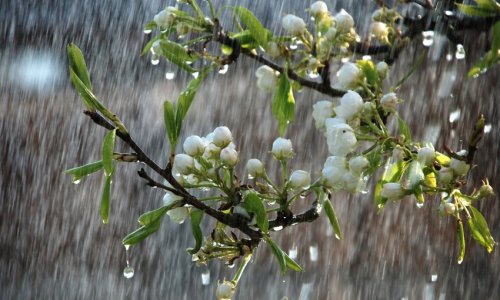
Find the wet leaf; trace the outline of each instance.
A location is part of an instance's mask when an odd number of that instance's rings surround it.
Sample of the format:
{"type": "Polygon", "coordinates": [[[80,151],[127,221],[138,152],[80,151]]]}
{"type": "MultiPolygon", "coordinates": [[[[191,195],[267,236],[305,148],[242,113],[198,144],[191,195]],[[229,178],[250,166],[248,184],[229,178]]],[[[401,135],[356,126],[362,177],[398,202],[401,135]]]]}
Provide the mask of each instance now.
{"type": "Polygon", "coordinates": [[[153,223],[164,217],[164,215],[175,205],[171,204],[173,205],[164,206],[159,208],[152,211],[147,212],[143,214],[139,217],[138,222],[139,224],[144,226],[148,226],[153,223]]]}
{"type": "Polygon", "coordinates": [[[267,237],[263,238],[265,239],[266,243],[270,246],[273,253],[277,259],[280,266],[280,270],[282,275],[286,274],[287,269],[290,269],[296,271],[302,271],[302,268],[282,250],[281,249],[271,238],[267,237]]]}
{"type": "Polygon", "coordinates": [[[87,88],[91,90],[92,88],[87,66],[82,52],[75,44],[71,43],[67,47],[67,52],[69,60],[69,67],[80,80],[87,88]]]}
{"type": "Polygon", "coordinates": [[[263,231],[261,232],[268,233],[269,223],[267,215],[266,210],[260,198],[257,194],[253,193],[246,193],[244,200],[244,207],[247,211],[255,214],[258,227],[263,231]]]}
{"type": "Polygon", "coordinates": [[[337,239],[341,239],[342,237],[340,226],[340,225],[333,206],[330,200],[326,199],[324,203],[324,209],[327,216],[329,220],[334,232],[337,239]]]}
{"type": "Polygon", "coordinates": [[[203,237],[202,232],[200,225],[203,218],[203,216],[204,212],[200,210],[194,210],[191,214],[191,227],[193,236],[195,240],[195,244],[194,248],[190,248],[186,250],[191,254],[194,254],[198,252],[201,248],[202,242],[203,237]]]}
{"type": "Polygon", "coordinates": [[[252,34],[249,30],[244,30],[244,31],[233,34],[231,36],[234,40],[238,41],[242,48],[253,49],[259,46],[258,42],[254,39],[254,38],[252,34]]]}
{"type": "Polygon", "coordinates": [[[122,244],[131,246],[140,242],[150,235],[157,231],[161,224],[161,220],[163,219],[158,219],[156,222],[152,223],[147,226],[143,226],[134,231],[126,236],[122,241],[122,244]]]}
{"type": "Polygon", "coordinates": [[[100,215],[102,219],[104,224],[107,224],[109,221],[109,210],[110,206],[111,190],[111,186],[112,176],[106,176],[105,179],[105,183],[104,188],[102,194],[100,206],[100,215]]]}
{"type": "Polygon", "coordinates": [[[272,112],[278,122],[280,135],[284,135],[286,128],[289,123],[293,122],[294,118],[294,114],[295,102],[292,87],[289,80],[285,74],[281,74],[279,78],[278,85],[273,98],[272,108],[272,112]]]}
{"type": "Polygon", "coordinates": [[[250,32],[253,38],[264,48],[266,48],[270,33],[253,14],[251,11],[242,6],[238,6],[234,8],[235,13],[250,32]]]}
{"type": "Polygon", "coordinates": [[[102,169],[103,168],[103,164],[102,160],[94,162],[85,165],[69,169],[64,171],[66,173],[71,175],[74,182],[78,182],[82,178],[86,176],[96,172],[102,169]]]}
{"type": "Polygon", "coordinates": [[[115,129],[108,131],[104,138],[103,144],[102,147],[102,160],[105,173],[106,176],[110,176],[113,170],[113,155],[115,143],[116,135],[116,129],[115,129]]]}
{"type": "Polygon", "coordinates": [[[457,259],[457,263],[460,264],[462,263],[465,255],[465,241],[463,224],[461,220],[457,220],[457,235],[459,243],[459,254],[457,259]]]}
{"type": "Polygon", "coordinates": [[[192,62],[200,58],[195,52],[188,52],[188,50],[182,46],[176,43],[166,40],[161,40],[160,44],[163,56],[171,62],[190,73],[196,72],[197,70],[190,66],[187,62],[190,61],[192,62]]]}
{"type": "Polygon", "coordinates": [[[492,35],[493,37],[492,42],[492,46],[491,50],[486,53],[469,71],[468,74],[469,77],[476,77],[486,72],[490,68],[494,65],[500,62],[500,21],[497,21],[492,28],[492,35]]]}
{"type": "Polygon", "coordinates": [[[285,253],[284,251],[283,254],[285,258],[287,268],[297,272],[299,272],[303,271],[302,267],[285,253]]]}
{"type": "Polygon", "coordinates": [[[490,233],[487,222],[481,213],[477,209],[472,206],[467,207],[472,213],[472,218],[468,218],[468,224],[472,234],[473,238],[486,248],[489,253],[494,250],[493,249],[496,243],[490,233]]]}
{"type": "Polygon", "coordinates": [[[164,102],[164,122],[166,129],[171,148],[171,152],[174,153],[175,151],[176,146],[178,137],[177,129],[176,128],[175,109],[173,105],[170,101],[169,102],[168,100],[164,102]]]}

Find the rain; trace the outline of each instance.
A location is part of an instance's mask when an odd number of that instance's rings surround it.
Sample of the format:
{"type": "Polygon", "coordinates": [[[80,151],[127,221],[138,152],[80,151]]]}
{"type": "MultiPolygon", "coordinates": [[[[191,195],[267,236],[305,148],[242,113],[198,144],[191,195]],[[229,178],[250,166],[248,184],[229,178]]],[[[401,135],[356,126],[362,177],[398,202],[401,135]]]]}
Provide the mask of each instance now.
{"type": "MultiPolygon", "coordinates": [[[[136,172],[144,166],[139,163],[119,164],[114,176],[109,224],[103,224],[99,216],[99,200],[104,178],[100,172],[74,184],[64,170],[100,159],[101,144],[106,131],[93,123],[82,113],[84,108],[69,79],[66,45],[74,42],[84,52],[96,95],[123,120],[132,136],[147,154],[161,165],[167,164],[169,148],[164,126],[162,107],[165,100],[174,101],[192,77],[166,61],[139,55],[151,36],[143,27],[167,5],[181,5],[172,0],[124,1],[25,1],[1,0],[0,10],[0,155],[2,172],[0,178],[0,299],[213,299],[218,281],[232,277],[235,271],[220,261],[212,261],[206,266],[197,266],[186,251],[194,243],[189,222],[179,225],[166,218],[158,232],[126,251],[121,239],[136,228],[139,215],[162,205],[163,191],[147,187],[136,172]]],[[[373,185],[367,192],[354,196],[344,192],[335,193],[332,199],[343,231],[343,239],[337,240],[326,217],[271,233],[274,240],[302,266],[304,271],[280,275],[278,262],[262,242],[240,280],[234,299],[494,299],[500,295],[500,255],[497,248],[489,254],[467,234],[467,253],[462,264],[456,264],[457,248],[454,219],[438,215],[439,198],[429,200],[419,210],[412,201],[391,202],[378,214],[373,201],[373,185]]],[[[438,33],[426,31],[411,41],[395,62],[385,82],[387,87],[399,81],[423,52],[426,56],[424,63],[397,93],[403,101],[398,112],[410,124],[413,139],[432,141],[440,150],[445,144],[454,149],[462,149],[478,116],[484,114],[487,129],[476,156],[466,189],[470,192],[486,177],[496,192],[500,191],[499,92],[500,69],[497,65],[478,78],[467,78],[467,72],[488,48],[488,34],[465,30],[461,43],[453,43],[438,33]]],[[[271,96],[257,88],[254,72],[260,65],[245,56],[210,75],[203,83],[184,123],[181,139],[194,134],[204,136],[220,125],[231,129],[242,163],[256,156],[277,170],[270,153],[272,142],[278,135],[278,125],[271,113],[271,96]]],[[[328,152],[323,134],[316,129],[311,115],[313,104],[329,97],[305,88],[296,94],[295,120],[288,128],[287,137],[292,140],[296,154],[289,168],[305,170],[318,176],[328,152]]],[[[307,21],[309,1],[277,1],[225,0],[214,2],[217,7],[241,5],[253,11],[265,26],[278,35],[282,16],[292,12],[307,21]]],[[[360,36],[368,31],[371,13],[377,8],[375,1],[343,1],[325,1],[333,13],[344,9],[353,15],[360,36]]],[[[500,240],[500,206],[493,196],[478,204],[496,241],[500,240]]],[[[222,27],[234,30],[232,14],[226,9],[221,18],[222,27]]],[[[412,4],[406,14],[418,16],[423,10],[418,4],[412,4]]],[[[206,221],[202,230],[207,235],[213,223],[206,221]]],[[[117,143],[119,152],[130,152],[126,145],[117,143]]],[[[208,9],[206,1],[199,1],[203,9],[208,9]]],[[[243,174],[244,164],[240,164],[238,173],[243,174]]]]}

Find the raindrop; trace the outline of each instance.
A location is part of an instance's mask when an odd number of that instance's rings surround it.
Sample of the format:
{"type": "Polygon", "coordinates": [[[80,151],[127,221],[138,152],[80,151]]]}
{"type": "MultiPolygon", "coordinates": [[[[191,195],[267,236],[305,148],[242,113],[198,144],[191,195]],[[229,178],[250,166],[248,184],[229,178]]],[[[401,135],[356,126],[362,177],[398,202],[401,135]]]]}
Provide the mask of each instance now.
{"type": "Polygon", "coordinates": [[[292,50],[296,50],[298,48],[297,44],[291,44],[289,48],[292,50]]]}
{"type": "Polygon", "coordinates": [[[151,64],[154,65],[158,65],[159,63],[159,59],[155,57],[151,59],[151,64]]]}
{"type": "Polygon", "coordinates": [[[221,69],[217,72],[220,74],[226,74],[228,70],[228,66],[229,65],[225,64],[222,69],[221,69]]]}
{"type": "Polygon", "coordinates": [[[364,55],[362,58],[362,60],[371,60],[371,56],[369,55],[364,55]]]}
{"type": "MultiPolygon", "coordinates": [[[[349,61],[349,57],[344,57],[342,58],[341,59],[342,64],[343,63],[347,63],[349,61]]],[[[337,72],[337,76],[338,76],[340,72],[337,72]]]]}
{"type": "Polygon", "coordinates": [[[445,10],[445,15],[449,16],[453,16],[454,15],[452,11],[448,10],[446,12],[445,10]]]}
{"type": "Polygon", "coordinates": [[[248,174],[247,178],[250,180],[253,180],[254,178],[254,176],[253,176],[249,174],[248,174]]]}
{"type": "Polygon", "coordinates": [[[433,44],[434,40],[434,31],[424,31],[422,32],[423,40],[423,44],[425,47],[429,47],[433,44]]]}
{"type": "Polygon", "coordinates": [[[190,65],[194,62],[190,61],[186,61],[184,62],[188,65],[190,65]]]}
{"type": "Polygon", "coordinates": [[[298,251],[297,246],[294,245],[293,247],[289,249],[289,254],[288,256],[292,259],[296,259],[297,257],[298,251]]]}
{"type": "Polygon", "coordinates": [[[458,264],[462,264],[463,260],[463,258],[460,258],[457,262],[458,264]]]}
{"type": "Polygon", "coordinates": [[[198,78],[199,74],[199,72],[193,72],[192,75],[195,79],[198,78]]]}
{"type": "Polygon", "coordinates": [[[316,262],[318,259],[318,250],[317,246],[310,246],[309,249],[310,259],[312,262],[316,262]]]}
{"type": "Polygon", "coordinates": [[[320,76],[319,75],[317,72],[308,72],[307,75],[309,78],[314,79],[320,76]]]}
{"type": "Polygon", "coordinates": [[[279,231],[283,229],[283,226],[277,226],[272,229],[275,231],[279,231]]]}
{"type": "Polygon", "coordinates": [[[124,277],[128,279],[133,277],[134,275],[134,269],[132,267],[128,266],[124,268],[123,273],[124,277]]]}
{"type": "Polygon", "coordinates": [[[492,128],[492,124],[486,124],[484,127],[484,133],[488,133],[490,132],[492,128]]]}
{"type": "Polygon", "coordinates": [[[227,267],[231,269],[235,267],[236,264],[233,262],[232,264],[228,264],[227,267]]]}
{"type": "Polygon", "coordinates": [[[449,117],[449,121],[450,123],[454,123],[455,121],[459,120],[461,114],[461,110],[459,109],[458,109],[454,110],[454,111],[450,113],[449,117]]]}
{"type": "Polygon", "coordinates": [[[144,32],[144,34],[149,34],[153,31],[150,29],[146,29],[142,32],[144,32]]]}
{"type": "Polygon", "coordinates": [[[204,271],[201,275],[202,285],[209,285],[210,281],[210,272],[211,271],[208,270],[204,271]]]}
{"type": "Polygon", "coordinates": [[[463,45],[459,44],[458,43],[455,55],[455,58],[458,60],[464,59],[466,54],[463,45]]]}
{"type": "Polygon", "coordinates": [[[453,55],[450,53],[449,53],[446,55],[446,59],[447,61],[451,61],[453,59],[453,55]]]}
{"type": "Polygon", "coordinates": [[[78,184],[81,182],[81,179],[76,179],[78,180],[73,180],[73,184],[77,185],[78,184]]]}
{"type": "Polygon", "coordinates": [[[417,208],[422,208],[424,205],[425,204],[417,201],[416,204],[417,208]]]}
{"type": "Polygon", "coordinates": [[[432,282],[436,282],[438,278],[438,275],[436,274],[432,274],[431,276],[431,280],[432,282]]]}
{"type": "Polygon", "coordinates": [[[165,76],[167,80],[170,80],[174,79],[175,75],[175,73],[173,72],[166,72],[165,76]]]}

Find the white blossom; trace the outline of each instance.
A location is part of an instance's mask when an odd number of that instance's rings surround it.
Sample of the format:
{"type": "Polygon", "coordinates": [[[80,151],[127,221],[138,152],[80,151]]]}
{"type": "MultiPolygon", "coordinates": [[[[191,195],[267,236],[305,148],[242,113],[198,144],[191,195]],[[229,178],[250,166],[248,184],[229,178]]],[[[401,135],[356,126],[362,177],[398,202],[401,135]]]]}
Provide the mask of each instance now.
{"type": "Polygon", "coordinates": [[[207,145],[203,154],[203,157],[207,159],[218,159],[220,155],[221,148],[212,143],[211,143],[207,145]]]}
{"type": "Polygon", "coordinates": [[[452,169],[451,168],[443,167],[438,171],[438,178],[439,182],[445,184],[450,183],[454,176],[454,173],[452,169]]]}
{"type": "Polygon", "coordinates": [[[228,127],[224,126],[221,126],[216,128],[213,132],[212,143],[221,148],[228,146],[232,141],[232,136],[231,132],[228,127]]]}
{"type": "MultiPolygon", "coordinates": [[[[187,207],[177,207],[179,208],[175,208],[168,211],[167,214],[171,219],[173,221],[180,224],[184,222],[184,220],[188,217],[189,213],[189,211],[187,207]]],[[[163,198],[163,202],[164,206],[170,205],[178,201],[182,200],[182,197],[176,195],[170,192],[167,192],[163,198]]]]}
{"type": "Polygon", "coordinates": [[[257,78],[257,86],[262,90],[267,92],[271,92],[276,87],[278,80],[278,76],[276,71],[275,71],[271,68],[269,66],[263,65],[256,70],[255,74],[257,78]]]}
{"type": "Polygon", "coordinates": [[[238,160],[238,155],[237,151],[232,148],[228,147],[227,147],[223,149],[222,149],[220,154],[220,158],[223,164],[230,167],[234,167],[237,164],[238,160]]]}
{"type": "Polygon", "coordinates": [[[248,174],[252,177],[257,177],[261,176],[265,174],[265,169],[263,163],[258,159],[251,159],[247,162],[246,166],[248,174]]]}
{"type": "Polygon", "coordinates": [[[380,61],[380,62],[376,64],[376,70],[378,74],[381,78],[385,78],[389,69],[389,67],[387,63],[383,61],[380,61]]]}
{"type": "Polygon", "coordinates": [[[385,23],[381,22],[373,22],[370,27],[371,33],[376,38],[381,41],[388,41],[389,29],[387,25],[385,23]]]}
{"type": "Polygon", "coordinates": [[[361,72],[357,65],[353,63],[349,62],[343,64],[338,73],[338,83],[340,87],[345,89],[354,88],[361,75],[361,72]]]}
{"type": "Polygon", "coordinates": [[[302,35],[305,31],[306,29],[306,25],[303,19],[294,15],[290,14],[289,14],[282,18],[282,27],[290,34],[294,36],[298,36],[302,35]]]}
{"type": "Polygon", "coordinates": [[[390,199],[395,200],[399,199],[405,195],[405,191],[404,191],[399,183],[389,182],[391,183],[385,183],[382,188],[381,194],[380,194],[382,197],[390,199]]]}
{"type": "Polygon", "coordinates": [[[305,188],[309,186],[311,181],[311,176],[309,172],[301,170],[296,170],[290,175],[289,182],[290,187],[294,188],[295,189],[301,189],[305,188]]]}
{"type": "Polygon", "coordinates": [[[216,291],[216,298],[219,300],[227,300],[231,299],[234,294],[236,286],[233,282],[224,280],[226,281],[223,282],[218,284],[216,291]]]}
{"type": "Polygon", "coordinates": [[[450,202],[446,202],[441,204],[442,208],[439,208],[446,213],[450,215],[454,215],[456,212],[456,208],[455,204],[450,202]]]}
{"type": "Polygon", "coordinates": [[[350,172],[354,174],[359,176],[366,168],[369,164],[369,162],[367,158],[363,156],[358,156],[351,158],[349,161],[349,166],[350,172]]]}
{"type": "Polygon", "coordinates": [[[315,125],[317,129],[325,129],[325,120],[333,115],[333,103],[330,101],[324,100],[316,102],[313,106],[313,109],[312,116],[315,121],[315,125]]]}
{"type": "Polygon", "coordinates": [[[201,156],[204,152],[206,147],[206,141],[205,141],[200,137],[196,135],[193,135],[186,138],[183,144],[183,148],[186,153],[187,154],[193,157],[201,156]]]}
{"type": "Polygon", "coordinates": [[[425,177],[420,163],[419,161],[414,161],[409,165],[408,179],[412,188],[418,185],[423,181],[425,177]]]}
{"type": "Polygon", "coordinates": [[[322,177],[325,181],[326,185],[333,187],[341,187],[343,184],[342,178],[344,174],[348,171],[346,167],[346,158],[343,156],[330,156],[326,160],[322,170],[322,177]]]}
{"type": "Polygon", "coordinates": [[[327,124],[327,128],[326,134],[329,153],[335,156],[344,156],[356,149],[357,140],[354,132],[352,128],[348,124],[344,123],[340,123],[329,126],[327,124]]]}
{"type": "Polygon", "coordinates": [[[347,172],[342,176],[342,180],[344,185],[344,189],[345,189],[349,192],[355,194],[362,190],[366,187],[366,181],[358,174],[354,174],[351,172],[347,172]]]}
{"type": "Polygon", "coordinates": [[[349,32],[354,26],[354,20],[350,14],[345,11],[344,9],[340,9],[342,10],[334,16],[334,20],[336,21],[336,29],[342,32],[349,32]]]}
{"type": "Polygon", "coordinates": [[[386,94],[381,98],[380,103],[383,109],[387,111],[394,111],[399,101],[395,93],[389,93],[387,94],[386,94]]]}
{"type": "Polygon", "coordinates": [[[359,94],[353,91],[349,91],[345,94],[344,94],[340,100],[340,105],[334,108],[335,112],[337,116],[344,119],[348,121],[360,113],[363,108],[363,100],[359,94]]]}
{"type": "Polygon", "coordinates": [[[164,29],[166,28],[174,22],[175,16],[172,12],[177,8],[170,6],[168,7],[157,14],[155,15],[153,19],[154,21],[160,29],[164,29]]]}
{"type": "Polygon", "coordinates": [[[321,1],[317,1],[310,5],[310,12],[312,16],[316,17],[316,18],[328,13],[328,8],[325,2],[321,1]]]}
{"type": "Polygon", "coordinates": [[[194,159],[190,156],[186,154],[176,154],[174,158],[174,162],[173,165],[176,170],[181,174],[183,175],[187,175],[191,172],[194,167],[194,159]]]}
{"type": "Polygon", "coordinates": [[[469,165],[464,161],[453,158],[451,158],[450,165],[450,167],[456,175],[461,176],[465,175],[468,171],[470,169],[470,165],[469,165]]]}
{"type": "Polygon", "coordinates": [[[276,159],[280,160],[289,158],[293,157],[294,154],[292,146],[291,140],[279,137],[273,142],[272,147],[272,153],[276,159]]]}
{"type": "Polygon", "coordinates": [[[423,164],[423,165],[428,166],[434,163],[434,162],[436,155],[435,150],[431,147],[423,147],[419,149],[418,148],[417,160],[423,164]]]}

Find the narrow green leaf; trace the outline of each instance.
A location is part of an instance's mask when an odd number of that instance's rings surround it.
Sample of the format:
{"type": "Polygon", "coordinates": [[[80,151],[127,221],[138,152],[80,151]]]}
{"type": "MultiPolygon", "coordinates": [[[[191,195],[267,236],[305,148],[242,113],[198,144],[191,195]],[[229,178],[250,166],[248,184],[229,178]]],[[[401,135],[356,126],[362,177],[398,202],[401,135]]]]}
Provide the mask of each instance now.
{"type": "Polygon", "coordinates": [[[457,220],[457,233],[459,244],[459,254],[457,259],[457,263],[460,264],[462,263],[465,255],[465,241],[463,224],[461,220],[457,220]]]}
{"type": "Polygon", "coordinates": [[[102,194],[100,206],[100,215],[102,219],[104,224],[107,224],[109,221],[109,210],[110,206],[111,190],[111,186],[112,176],[106,176],[105,179],[105,183],[104,188],[102,194]]]}
{"type": "Polygon", "coordinates": [[[358,60],[356,63],[366,78],[368,83],[372,85],[378,86],[380,81],[378,73],[374,64],[371,60],[358,60]]]}
{"type": "Polygon", "coordinates": [[[283,254],[285,258],[287,268],[297,272],[299,272],[303,271],[302,267],[285,253],[284,251],[283,254]]]}
{"type": "Polygon", "coordinates": [[[405,173],[408,166],[408,162],[404,161],[398,161],[392,164],[387,159],[386,166],[386,170],[382,176],[382,177],[377,183],[375,187],[374,194],[374,199],[375,205],[379,212],[384,208],[388,200],[388,199],[381,196],[381,192],[384,184],[391,182],[399,182],[405,173]]]}
{"type": "Polygon", "coordinates": [[[497,13],[495,10],[487,8],[476,6],[460,4],[457,4],[459,10],[463,13],[467,15],[483,17],[494,17],[497,13]]]}
{"type": "Polygon", "coordinates": [[[138,243],[143,240],[150,235],[158,230],[161,224],[162,219],[158,219],[157,221],[147,226],[143,226],[134,231],[126,236],[122,241],[122,244],[130,246],[138,243]]]}
{"type": "Polygon", "coordinates": [[[161,40],[160,44],[163,56],[170,61],[175,64],[179,67],[189,72],[189,73],[193,73],[197,71],[197,70],[190,66],[187,62],[192,62],[200,58],[196,53],[192,52],[188,52],[188,50],[182,46],[174,42],[166,40],[161,40]]]}
{"type": "Polygon", "coordinates": [[[280,248],[271,238],[267,237],[263,238],[265,239],[266,243],[270,246],[273,253],[277,259],[280,266],[280,270],[282,275],[286,273],[287,269],[287,261],[284,253],[280,248]]]}
{"type": "Polygon", "coordinates": [[[272,112],[278,122],[280,135],[284,135],[286,128],[289,123],[293,122],[294,116],[295,102],[292,87],[289,80],[285,74],[281,74],[278,81],[278,85],[273,98],[272,108],[272,112]]]}
{"type": "Polygon", "coordinates": [[[335,237],[340,240],[342,237],[342,235],[339,222],[333,206],[330,200],[328,199],[324,202],[324,206],[325,212],[327,216],[335,234],[335,237]]]}
{"type": "Polygon", "coordinates": [[[73,179],[74,182],[78,182],[82,178],[86,176],[96,172],[102,169],[103,165],[102,160],[94,162],[85,165],[69,169],[64,171],[66,173],[71,175],[73,179]]]}
{"type": "Polygon", "coordinates": [[[244,200],[244,207],[247,211],[255,214],[258,227],[263,231],[261,232],[267,233],[269,229],[269,223],[267,215],[266,210],[260,198],[257,194],[253,193],[246,193],[244,200]]]}
{"type": "Polygon", "coordinates": [[[138,223],[143,226],[148,226],[155,222],[164,217],[164,216],[173,206],[174,205],[170,205],[166,206],[163,206],[159,208],[145,213],[140,216],[138,220],[138,223]]]}
{"type": "Polygon", "coordinates": [[[399,133],[403,135],[405,138],[405,143],[410,143],[411,141],[411,132],[409,127],[407,123],[397,114],[398,124],[399,129],[399,133]]]}
{"type": "Polygon", "coordinates": [[[261,23],[250,10],[242,6],[236,6],[234,10],[236,14],[244,25],[245,25],[252,35],[253,38],[264,48],[266,49],[270,33],[261,23]]]}
{"type": "Polygon", "coordinates": [[[110,176],[113,170],[113,155],[115,143],[116,135],[116,129],[115,129],[108,131],[105,136],[102,147],[102,160],[105,173],[106,176],[110,176]]]}
{"type": "Polygon", "coordinates": [[[212,70],[213,66],[208,66],[201,71],[198,77],[190,81],[188,85],[184,91],[180,95],[177,104],[175,121],[176,123],[176,136],[178,137],[180,134],[182,123],[189,109],[200,86],[202,81],[208,74],[212,70]]]}
{"type": "Polygon", "coordinates": [[[418,68],[422,63],[424,60],[426,52],[423,52],[417,59],[414,64],[410,67],[409,71],[405,75],[396,85],[395,87],[395,91],[399,89],[412,75],[418,68]]]}
{"type": "Polygon", "coordinates": [[[498,12],[500,13],[500,3],[498,3],[494,0],[475,0],[475,1],[478,5],[480,8],[487,9],[498,12]]]}
{"type": "Polygon", "coordinates": [[[97,100],[93,94],[85,85],[80,79],[76,73],[71,69],[70,70],[70,78],[75,88],[79,94],[85,106],[86,106],[89,111],[95,111],[96,107],[94,106],[94,102],[98,101],[97,100]]]}
{"type": "Polygon", "coordinates": [[[69,67],[86,87],[91,90],[92,87],[87,67],[83,54],[79,48],[75,44],[71,43],[67,47],[67,52],[69,60],[69,67]]]}
{"type": "Polygon", "coordinates": [[[473,238],[475,239],[483,246],[484,246],[489,253],[492,252],[494,247],[496,243],[493,238],[488,227],[488,225],[484,217],[475,207],[469,206],[468,208],[472,213],[472,218],[468,218],[468,222],[473,238]]]}
{"type": "Polygon", "coordinates": [[[170,101],[169,102],[168,100],[164,102],[164,122],[169,140],[171,148],[171,152],[174,153],[176,147],[178,136],[176,128],[175,109],[173,105],[170,101]]]}
{"type": "Polygon", "coordinates": [[[497,59],[499,55],[500,57],[500,53],[497,51],[500,50],[500,21],[497,21],[492,27],[492,45],[491,50],[493,53],[497,53],[497,59]]]}
{"type": "Polygon", "coordinates": [[[195,244],[194,248],[190,248],[186,250],[191,254],[195,254],[200,250],[202,243],[202,237],[203,239],[202,231],[200,225],[203,218],[203,216],[204,212],[200,210],[195,210],[191,212],[191,227],[193,236],[195,240],[195,244]]]}

